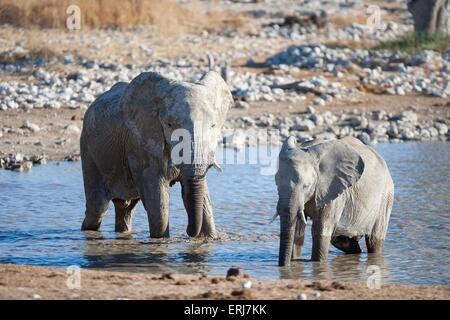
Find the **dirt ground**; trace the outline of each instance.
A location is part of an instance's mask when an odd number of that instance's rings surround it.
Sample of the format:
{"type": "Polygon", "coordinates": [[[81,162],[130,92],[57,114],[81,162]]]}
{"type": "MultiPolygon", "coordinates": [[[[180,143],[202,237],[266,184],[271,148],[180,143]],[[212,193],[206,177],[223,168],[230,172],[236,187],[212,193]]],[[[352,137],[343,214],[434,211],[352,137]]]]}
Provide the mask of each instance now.
{"type": "Polygon", "coordinates": [[[385,285],[378,289],[370,289],[363,284],[317,281],[295,280],[260,280],[252,279],[243,273],[237,277],[215,277],[198,274],[194,275],[169,274],[159,275],[140,273],[98,271],[81,269],[79,286],[72,274],[65,269],[6,264],[0,264],[0,299],[111,299],[115,300],[134,299],[246,299],[299,299],[300,294],[305,299],[343,299],[347,300],[388,299],[450,299],[450,286],[435,285],[429,286],[401,285],[385,285]],[[251,280],[251,288],[243,289],[243,284],[251,280]]]}

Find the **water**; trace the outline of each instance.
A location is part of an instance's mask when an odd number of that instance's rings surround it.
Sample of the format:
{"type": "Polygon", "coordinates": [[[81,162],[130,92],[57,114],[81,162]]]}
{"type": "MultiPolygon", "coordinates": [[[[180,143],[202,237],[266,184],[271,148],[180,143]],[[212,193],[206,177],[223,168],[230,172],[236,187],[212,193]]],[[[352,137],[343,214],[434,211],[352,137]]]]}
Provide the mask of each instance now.
{"type": "Polygon", "coordinates": [[[383,144],[375,147],[386,160],[392,173],[396,188],[395,202],[382,258],[377,259],[364,253],[360,255],[346,255],[331,246],[328,264],[322,265],[307,261],[311,253],[310,224],[308,227],[302,261],[295,262],[288,268],[277,267],[279,222],[269,223],[275,211],[277,196],[273,175],[260,175],[260,165],[223,165],[224,173],[220,174],[212,171],[208,175],[209,187],[215,210],[216,223],[222,234],[221,240],[210,242],[189,239],[185,232],[187,217],[182,204],[179,185],[173,187],[171,193],[170,221],[172,238],[168,240],[149,240],[147,216],[141,204],[138,208],[133,221],[133,233],[127,236],[114,233],[114,218],[112,205],[102,224],[101,232],[84,233],[79,230],[84,214],[84,199],[80,163],[51,163],[45,166],[35,167],[31,173],[17,173],[0,169],[0,262],[64,267],[74,265],[89,268],[143,272],[206,272],[223,276],[230,266],[241,266],[252,276],[275,279],[280,278],[328,279],[347,281],[365,281],[374,272],[380,274],[384,283],[449,284],[450,206],[449,184],[450,180],[450,143],[427,143],[383,144]]]}

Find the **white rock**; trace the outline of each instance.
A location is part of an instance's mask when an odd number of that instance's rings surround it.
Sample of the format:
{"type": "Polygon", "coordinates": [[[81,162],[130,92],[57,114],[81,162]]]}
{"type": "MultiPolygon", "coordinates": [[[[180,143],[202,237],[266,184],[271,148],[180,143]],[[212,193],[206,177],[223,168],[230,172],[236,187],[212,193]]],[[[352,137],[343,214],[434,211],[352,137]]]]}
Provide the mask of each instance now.
{"type": "Polygon", "coordinates": [[[365,132],[360,132],[362,133],[358,134],[357,138],[364,143],[364,144],[369,145],[371,141],[370,135],[365,132]]]}
{"type": "Polygon", "coordinates": [[[250,106],[247,102],[240,100],[239,100],[235,102],[235,108],[244,109],[249,109],[250,107],[250,106]]]}
{"type": "Polygon", "coordinates": [[[249,289],[252,287],[252,283],[249,279],[248,281],[246,281],[243,283],[242,288],[249,289]]]}
{"type": "Polygon", "coordinates": [[[437,121],[434,125],[434,126],[438,131],[439,135],[446,135],[448,132],[448,126],[446,124],[438,122],[437,121]]]}
{"type": "Polygon", "coordinates": [[[298,297],[298,300],[307,300],[307,295],[305,293],[301,293],[298,297]]]}
{"type": "Polygon", "coordinates": [[[314,129],[315,125],[311,120],[304,120],[298,122],[291,127],[291,130],[300,131],[311,131],[314,129]]]}
{"type": "Polygon", "coordinates": [[[81,131],[78,127],[78,126],[74,124],[71,124],[65,127],[65,132],[69,134],[75,134],[79,135],[81,132],[81,131]]]}
{"type": "Polygon", "coordinates": [[[314,122],[315,125],[318,126],[322,126],[324,122],[324,119],[322,115],[318,114],[314,114],[312,115],[311,115],[309,119],[314,122]]]}
{"type": "Polygon", "coordinates": [[[40,131],[40,127],[38,125],[31,123],[27,120],[26,120],[23,124],[21,128],[26,129],[28,129],[33,132],[38,132],[40,131]]]}

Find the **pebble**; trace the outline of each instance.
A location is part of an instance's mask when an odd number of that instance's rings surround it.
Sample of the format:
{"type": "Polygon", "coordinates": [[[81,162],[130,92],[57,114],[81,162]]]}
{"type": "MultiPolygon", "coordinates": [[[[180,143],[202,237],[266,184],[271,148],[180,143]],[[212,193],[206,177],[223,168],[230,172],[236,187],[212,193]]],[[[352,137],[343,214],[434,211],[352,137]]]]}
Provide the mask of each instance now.
{"type": "Polygon", "coordinates": [[[369,134],[365,132],[362,132],[358,134],[357,137],[360,141],[367,145],[369,145],[371,141],[371,138],[369,134]]]}
{"type": "Polygon", "coordinates": [[[239,100],[235,102],[235,108],[242,109],[249,109],[250,107],[250,106],[247,102],[240,100],[239,100]]]}
{"type": "Polygon", "coordinates": [[[71,124],[67,126],[63,129],[65,129],[65,133],[71,134],[75,134],[77,135],[81,134],[81,130],[79,129],[77,125],[73,124],[71,124]]]}
{"type": "Polygon", "coordinates": [[[21,128],[25,129],[29,129],[30,131],[35,132],[35,133],[40,131],[40,127],[38,125],[31,123],[27,120],[23,123],[23,124],[21,128]]]}
{"type": "MultiPolygon", "coordinates": [[[[450,95],[450,86],[447,75],[450,68],[448,53],[442,55],[435,53],[409,54],[388,53],[381,51],[356,50],[345,48],[335,48],[322,45],[305,44],[291,47],[276,54],[265,62],[266,66],[284,71],[276,74],[229,70],[227,80],[235,97],[242,98],[234,105],[238,108],[247,109],[251,101],[263,101],[276,102],[280,101],[299,102],[312,92],[319,95],[312,99],[312,105],[321,107],[336,99],[356,97],[360,93],[354,88],[347,88],[338,81],[329,80],[324,77],[316,76],[300,81],[291,75],[290,71],[301,69],[319,70],[341,74],[343,70],[352,68],[352,73],[366,73],[357,84],[379,88],[392,95],[406,95],[412,92],[433,96],[446,97],[450,95]],[[283,86],[295,83],[299,82],[286,90],[283,86]],[[391,70],[402,69],[393,75],[391,70]]],[[[40,67],[29,79],[29,83],[13,80],[0,83],[0,110],[24,108],[28,109],[45,107],[57,109],[62,107],[71,108],[86,108],[100,93],[107,91],[116,81],[129,81],[138,74],[139,67],[108,62],[91,60],[79,62],[82,71],[66,75],[40,67]],[[77,105],[68,102],[79,102],[77,105]]],[[[158,60],[142,68],[154,70],[177,80],[196,81],[205,72],[204,65],[194,58],[187,56],[176,61],[158,60]]],[[[72,55],[66,55],[63,59],[64,64],[78,64],[72,55]]],[[[313,114],[315,109],[310,105],[308,113],[313,114]]],[[[221,63],[220,57],[214,57],[217,65],[221,63]]]]}
{"type": "Polygon", "coordinates": [[[252,283],[249,279],[248,281],[245,281],[242,286],[243,289],[250,289],[252,287],[252,283]]]}
{"type": "Polygon", "coordinates": [[[0,155],[0,168],[2,168],[18,172],[28,172],[32,170],[33,164],[40,165],[46,164],[46,156],[44,155],[37,156],[37,155],[29,157],[19,153],[15,153],[17,154],[0,155]]]}
{"type": "Polygon", "coordinates": [[[299,293],[298,300],[307,300],[307,295],[305,293],[301,293],[300,295],[299,293]]]}
{"type": "Polygon", "coordinates": [[[233,277],[238,277],[236,278],[245,277],[245,273],[243,272],[241,268],[237,267],[232,267],[228,269],[226,276],[226,278],[233,277]]]}

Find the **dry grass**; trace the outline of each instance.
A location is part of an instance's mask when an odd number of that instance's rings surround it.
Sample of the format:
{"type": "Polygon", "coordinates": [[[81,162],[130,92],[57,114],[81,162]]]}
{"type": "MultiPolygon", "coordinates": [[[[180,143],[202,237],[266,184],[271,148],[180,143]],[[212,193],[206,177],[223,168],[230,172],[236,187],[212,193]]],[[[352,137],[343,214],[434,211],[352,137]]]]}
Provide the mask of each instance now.
{"type": "Polygon", "coordinates": [[[359,15],[350,15],[352,16],[346,15],[333,15],[328,17],[328,21],[337,29],[340,28],[344,28],[349,26],[353,24],[353,23],[362,24],[366,24],[367,22],[367,16],[361,14],[359,15]]]}
{"type": "Polygon", "coordinates": [[[153,25],[161,34],[177,34],[204,29],[211,30],[226,27],[238,28],[245,24],[244,19],[228,12],[207,12],[194,5],[187,9],[174,0],[0,0],[0,24],[7,24],[27,28],[37,27],[42,28],[66,28],[66,22],[68,15],[66,11],[69,5],[79,5],[81,12],[81,28],[128,28],[146,25],[153,25]]]}

